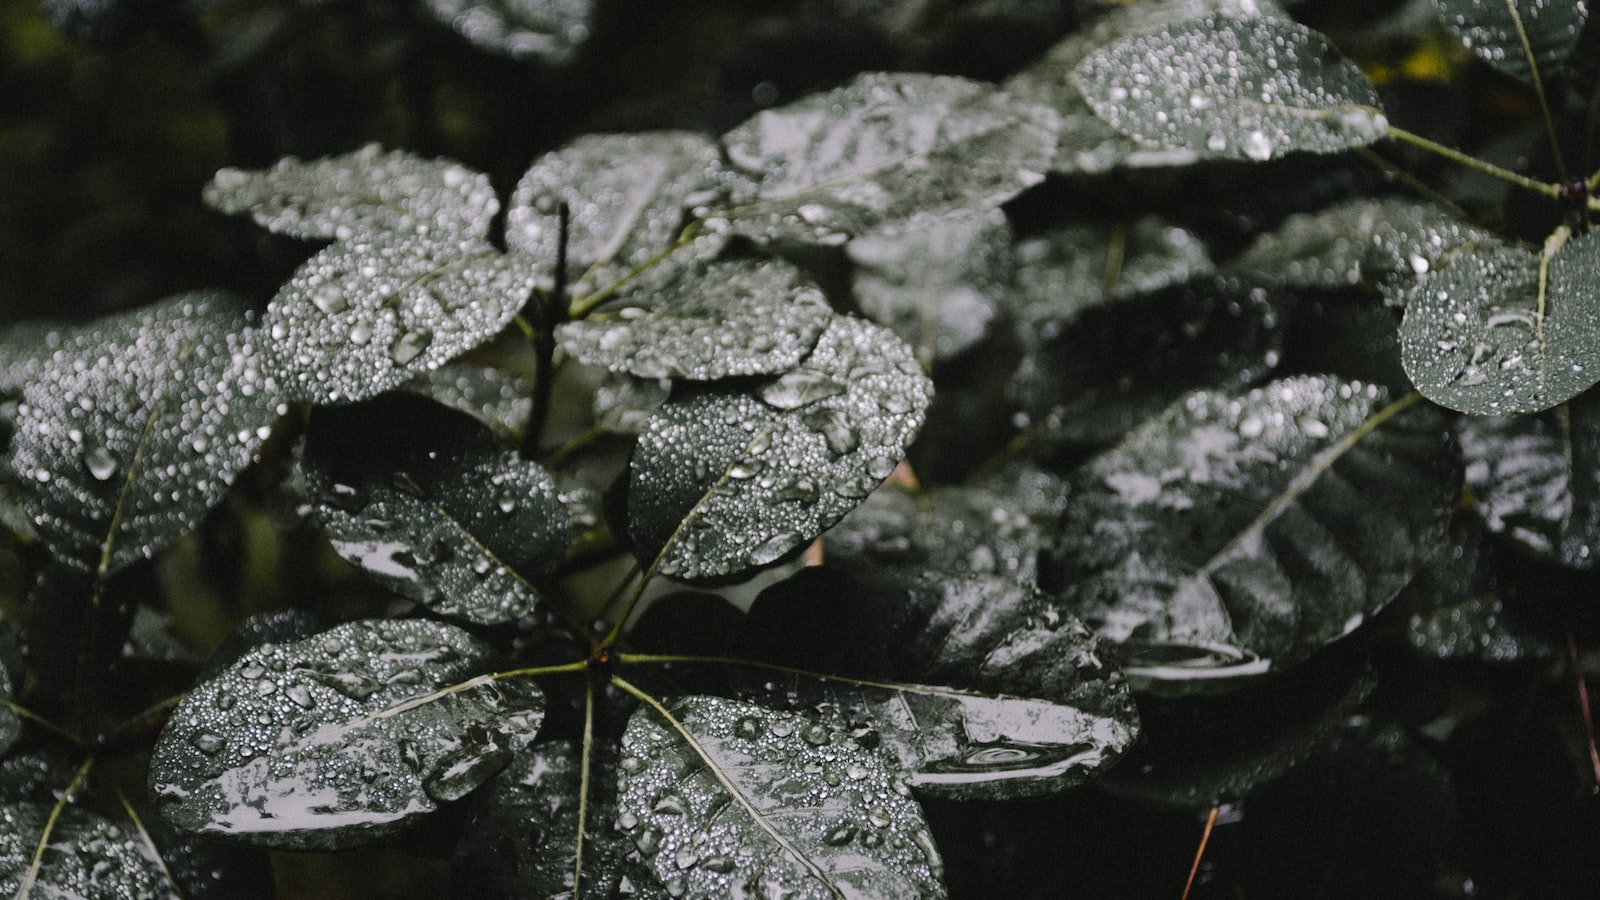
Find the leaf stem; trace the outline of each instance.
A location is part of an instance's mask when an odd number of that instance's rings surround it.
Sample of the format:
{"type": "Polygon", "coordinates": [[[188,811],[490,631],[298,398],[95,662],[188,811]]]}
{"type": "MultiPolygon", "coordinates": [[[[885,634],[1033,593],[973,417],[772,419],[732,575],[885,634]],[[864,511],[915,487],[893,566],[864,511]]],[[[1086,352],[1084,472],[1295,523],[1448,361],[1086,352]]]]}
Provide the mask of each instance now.
{"type": "Polygon", "coordinates": [[[1530,70],[1531,80],[1538,102],[1560,180],[1565,185],[1570,179],[1557,135],[1553,118],[1536,58],[1523,22],[1518,12],[1516,0],[1504,0],[1507,11],[1511,18],[1519,41],[1530,70]]]}
{"type": "Polygon", "coordinates": [[[1553,199],[1559,199],[1562,186],[1542,182],[1484,161],[1390,124],[1386,132],[1389,137],[1444,157],[1464,166],[1499,179],[1513,185],[1553,199]]]}
{"type": "Polygon", "coordinates": [[[704,219],[696,219],[686,226],[674,243],[634,267],[615,282],[595,292],[573,300],[567,312],[568,319],[575,320],[584,318],[610,299],[623,287],[645,272],[693,241],[703,227],[704,219]]]}
{"type": "Polygon", "coordinates": [[[55,735],[66,740],[76,746],[81,747],[85,744],[79,737],[64,729],[38,714],[8,698],[0,697],[0,708],[8,709],[20,717],[41,726],[55,735]]]}
{"type": "Polygon", "coordinates": [[[43,829],[31,860],[30,865],[15,895],[15,900],[23,900],[31,891],[42,865],[43,857],[60,816],[73,795],[80,789],[95,761],[95,757],[89,756],[80,767],[72,781],[55,803],[43,829]]]}
{"type": "Polygon", "coordinates": [[[173,896],[181,899],[182,895],[177,882],[161,854],[160,849],[146,827],[142,819],[121,789],[117,789],[117,796],[126,814],[132,822],[151,859],[160,870],[173,896]]]}
{"type": "Polygon", "coordinates": [[[567,277],[568,239],[570,224],[570,206],[563,200],[558,207],[559,234],[554,287],[548,294],[539,293],[530,305],[536,308],[537,318],[531,340],[535,355],[535,364],[532,406],[522,437],[520,450],[524,459],[535,459],[552,402],[555,365],[555,330],[567,318],[567,277]]]}
{"type": "Polygon", "coordinates": [[[574,900],[581,897],[581,881],[589,796],[591,785],[591,758],[594,751],[594,726],[595,696],[594,681],[591,677],[585,684],[585,704],[584,725],[581,748],[579,798],[574,854],[574,863],[572,893],[574,900]]]}

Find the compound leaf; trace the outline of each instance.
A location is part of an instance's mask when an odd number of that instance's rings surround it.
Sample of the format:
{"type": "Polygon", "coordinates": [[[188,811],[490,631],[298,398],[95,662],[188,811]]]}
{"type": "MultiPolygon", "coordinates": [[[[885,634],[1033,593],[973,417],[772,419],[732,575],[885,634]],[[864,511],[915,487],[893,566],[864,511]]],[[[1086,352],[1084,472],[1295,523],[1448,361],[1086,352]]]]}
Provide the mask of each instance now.
{"type": "Polygon", "coordinates": [[[623,736],[619,780],[619,820],[672,896],[784,896],[804,900],[852,897],[944,897],[940,859],[919,807],[908,795],[901,774],[876,754],[863,749],[848,735],[801,716],[716,697],[690,696],[667,702],[666,707],[682,726],[681,733],[648,706],[636,711],[623,736]]]}
{"type": "Polygon", "coordinates": [[[258,350],[262,337],[237,297],[216,291],[173,296],[148,307],[100,320],[64,333],[50,365],[37,372],[23,393],[10,452],[21,502],[58,558],[77,572],[102,578],[170,544],[220,501],[231,480],[250,463],[280,411],[278,395],[258,350]]]}
{"type": "Polygon", "coordinates": [[[453,626],[421,620],[354,622],[297,642],[264,645],[247,653],[220,676],[200,685],[179,705],[156,745],[151,768],[151,786],[166,819],[181,830],[277,849],[328,851],[376,840],[467,794],[508,764],[515,750],[531,742],[542,718],[542,693],[526,680],[500,681],[472,677],[486,670],[494,653],[488,645],[453,626]]]}
{"type": "Polygon", "coordinates": [[[304,239],[370,237],[387,232],[442,241],[484,237],[500,205],[487,176],[448,160],[427,160],[402,151],[384,152],[378,144],[372,144],[352,153],[310,161],[288,156],[266,170],[221,169],[204,191],[205,203],[227,214],[247,213],[266,229],[304,239]]]}
{"type": "Polygon", "coordinates": [[[902,341],[882,327],[859,319],[836,316],[804,364],[780,377],[738,387],[698,387],[680,392],[655,412],[642,433],[631,464],[628,510],[633,540],[644,559],[659,554],[659,572],[688,580],[725,579],[776,562],[835,523],[891,473],[920,426],[931,395],[931,383],[902,341]]]}
{"type": "Polygon", "coordinates": [[[1288,378],[1240,396],[1196,391],[1124,437],[1121,443],[1075,472],[1053,553],[1041,565],[1041,580],[1063,606],[1120,646],[1125,669],[1135,683],[1166,691],[1201,690],[1210,682],[1287,667],[1347,632],[1387,603],[1447,540],[1450,513],[1460,496],[1462,469],[1442,413],[1414,398],[1387,405],[1381,389],[1324,376],[1288,378]]]}
{"type": "Polygon", "coordinates": [[[483,624],[512,621],[532,611],[539,597],[529,581],[549,577],[564,558],[571,531],[568,513],[548,472],[499,445],[491,431],[463,413],[411,394],[395,394],[356,406],[318,411],[311,420],[303,462],[316,513],[336,551],[382,585],[443,615],[483,624]]]}

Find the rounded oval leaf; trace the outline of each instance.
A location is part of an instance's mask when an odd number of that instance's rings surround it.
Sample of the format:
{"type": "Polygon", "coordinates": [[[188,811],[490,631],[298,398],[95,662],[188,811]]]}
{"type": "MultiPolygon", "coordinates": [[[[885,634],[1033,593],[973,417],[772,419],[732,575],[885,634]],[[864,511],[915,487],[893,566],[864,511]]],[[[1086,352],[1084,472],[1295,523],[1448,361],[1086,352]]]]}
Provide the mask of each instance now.
{"type": "Polygon", "coordinates": [[[263,339],[237,297],[216,291],[173,296],[148,307],[110,317],[72,330],[23,392],[10,452],[20,500],[58,559],[77,571],[103,577],[170,544],[220,501],[231,480],[250,463],[280,412],[280,398],[258,350],[263,339]]]}
{"type": "Polygon", "coordinates": [[[402,151],[384,152],[378,144],[370,144],[352,153],[310,161],[287,156],[268,170],[221,169],[202,194],[207,205],[229,214],[249,213],[260,225],[272,231],[308,239],[368,237],[387,232],[444,240],[484,237],[500,205],[487,176],[449,160],[427,160],[402,151]]]}
{"type": "Polygon", "coordinates": [[[933,898],[946,896],[941,880],[942,864],[923,816],[899,773],[844,733],[800,716],[715,697],[690,696],[665,704],[683,728],[675,728],[646,706],[634,713],[624,734],[619,779],[618,825],[627,832],[672,896],[779,896],[805,900],[847,897],[933,898]]]}
{"type": "Polygon", "coordinates": [[[511,621],[531,612],[539,598],[530,581],[549,577],[564,559],[571,532],[568,512],[550,475],[538,465],[501,446],[489,430],[466,415],[415,395],[395,394],[355,406],[319,410],[311,419],[303,461],[316,512],[335,550],[378,582],[440,614],[483,625],[511,621]]]}
{"type": "Polygon", "coordinates": [[[301,641],[252,649],[220,676],[199,686],[177,707],[157,743],[151,767],[151,785],[165,819],[182,830],[270,848],[326,851],[368,842],[394,832],[477,787],[509,763],[516,749],[531,742],[542,718],[542,693],[526,680],[495,681],[480,676],[494,655],[491,647],[461,630],[441,623],[413,620],[354,622],[301,641]]]}
{"type": "Polygon", "coordinates": [[[725,579],[774,563],[833,525],[892,472],[923,421],[932,386],[904,343],[886,329],[859,319],[835,317],[806,363],[778,378],[735,388],[696,388],[662,405],[646,424],[631,462],[628,501],[631,535],[644,558],[659,555],[659,572],[686,580],[725,579]]]}
{"type": "Polygon", "coordinates": [[[1287,19],[1210,17],[1190,19],[1130,35],[1092,52],[1074,72],[1075,81],[1098,115],[1124,132],[1147,144],[1234,159],[1264,161],[1295,151],[1329,153],[1369,144],[1386,136],[1387,126],[1376,90],[1354,64],[1339,56],[1323,36],[1287,19]]]}

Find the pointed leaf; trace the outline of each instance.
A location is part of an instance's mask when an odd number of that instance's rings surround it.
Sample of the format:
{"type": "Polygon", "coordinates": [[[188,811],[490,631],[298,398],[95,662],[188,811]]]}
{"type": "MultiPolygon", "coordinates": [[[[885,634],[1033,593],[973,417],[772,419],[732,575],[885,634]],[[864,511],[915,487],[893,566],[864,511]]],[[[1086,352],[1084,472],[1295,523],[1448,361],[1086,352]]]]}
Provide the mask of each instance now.
{"type": "Polygon", "coordinates": [[[1460,495],[1461,465],[1440,412],[1414,399],[1386,406],[1383,391],[1327,377],[1295,377],[1240,396],[1197,392],[1176,403],[1074,474],[1071,494],[1049,562],[1041,562],[1041,580],[1069,610],[1121,646],[1126,670],[1135,683],[1161,690],[1200,689],[1212,681],[1288,667],[1345,633],[1387,603],[1446,541],[1450,513],[1460,495]]]}
{"type": "Polygon", "coordinates": [[[645,558],[661,553],[660,572],[684,579],[728,578],[777,561],[834,524],[891,473],[921,424],[932,386],[903,343],[884,328],[858,319],[835,317],[806,363],[782,376],[742,388],[688,390],[663,405],[645,426],[631,464],[628,506],[632,538],[645,558]]]}
{"type": "Polygon", "coordinates": [[[353,407],[321,410],[311,420],[303,463],[316,511],[335,550],[378,582],[440,614],[483,625],[512,621],[532,611],[539,598],[530,582],[549,577],[564,558],[572,529],[552,477],[538,465],[501,446],[489,431],[469,417],[421,397],[397,393],[353,407]]]}
{"type": "Polygon", "coordinates": [[[1068,320],[1086,310],[1105,303],[1124,300],[1211,276],[1215,270],[1205,245],[1193,232],[1154,216],[1144,216],[1130,223],[1069,225],[1054,228],[1020,242],[1016,249],[1017,265],[1014,290],[1008,297],[1007,305],[1022,322],[1037,326],[1049,319],[1068,320]]]}
{"type": "Polygon", "coordinates": [[[266,346],[267,366],[293,400],[311,403],[353,402],[377,395],[439,366],[490,339],[515,317],[533,287],[534,272],[527,256],[501,254],[484,241],[445,242],[416,237],[383,234],[332,244],[303,265],[270,303],[263,325],[273,340],[266,346]]]}
{"type": "Polygon", "coordinates": [[[563,324],[555,331],[559,346],[581,362],[644,378],[668,378],[704,381],[744,375],[776,374],[791,369],[811,351],[833,315],[820,289],[796,267],[778,260],[739,260],[713,264],[683,276],[659,292],[632,291],[621,311],[563,324]]]}
{"type": "Polygon", "coordinates": [[[1543,257],[1504,243],[1491,242],[1469,246],[1411,290],[1401,331],[1404,368],[1420,391],[1443,406],[1475,414],[1510,415],[1544,410],[1578,395],[1600,379],[1600,233],[1573,238],[1549,261],[1547,274],[1541,271],[1543,257]]]}
{"type": "Polygon", "coordinates": [[[786,705],[810,705],[828,721],[844,721],[854,733],[871,730],[911,774],[911,784],[923,795],[961,799],[1000,799],[1053,794],[1084,781],[1115,762],[1129,747],[1138,730],[1138,716],[1125,680],[1102,661],[1096,639],[1078,620],[1058,614],[1033,587],[995,576],[953,576],[931,572],[923,576],[847,575],[826,567],[805,569],[762,593],[751,610],[746,643],[761,658],[789,666],[905,686],[855,686],[837,683],[781,685],[786,705]]]}
{"type": "Polygon", "coordinates": [[[1340,57],[1323,36],[1287,19],[1219,17],[1187,20],[1130,35],[1092,52],[1074,72],[1076,82],[1099,117],[1149,146],[1193,151],[1222,158],[1264,161],[1295,151],[1329,153],[1369,144],[1386,136],[1387,126],[1376,91],[1354,64],[1340,57]]]}
{"type": "Polygon", "coordinates": [[[1011,230],[999,210],[965,210],[944,214],[921,213],[854,238],[845,248],[852,265],[852,289],[862,313],[891,328],[915,349],[924,366],[957,355],[983,338],[1012,274],[1011,230]]]}
{"type": "Polygon", "coordinates": [[[839,89],[762,112],[723,136],[723,146],[734,167],[756,179],[755,203],[730,211],[734,228],[759,239],[833,245],[885,221],[916,212],[995,207],[1041,179],[1055,150],[1056,117],[1050,110],[1019,101],[980,83],[954,77],[896,73],[867,73],[839,89]]]}
{"type": "Polygon", "coordinates": [[[76,806],[69,806],[51,823],[52,802],[30,801],[6,804],[0,808],[0,894],[10,897],[28,896],[46,898],[178,898],[157,860],[152,859],[143,841],[133,829],[76,806]],[[40,867],[27,893],[20,892],[40,842],[48,829],[49,836],[40,867]]]}
{"type": "Polygon", "coordinates": [[[354,622],[301,641],[261,647],[246,654],[223,675],[199,686],[179,705],[157,743],[151,770],[152,788],[168,821],[183,830],[277,849],[330,850],[375,840],[468,793],[508,763],[515,750],[531,741],[542,717],[542,693],[525,680],[470,679],[489,665],[493,650],[460,629],[438,623],[413,620],[354,622]]]}
{"type": "Polygon", "coordinates": [[[702,896],[783,896],[797,898],[944,897],[939,857],[919,808],[910,798],[899,773],[845,735],[806,718],[720,698],[692,696],[666,704],[688,733],[677,732],[654,709],[640,708],[625,731],[619,781],[619,819],[670,894],[702,896]]]}
{"type": "Polygon", "coordinates": [[[1442,23],[1478,57],[1500,71],[1531,84],[1533,80],[1533,70],[1522,40],[1525,35],[1537,66],[1547,80],[1571,56],[1588,16],[1587,5],[1580,1],[1552,3],[1541,0],[1431,0],[1442,23]]]}
{"type": "Polygon", "coordinates": [[[504,54],[516,60],[536,59],[555,64],[569,61],[588,38],[595,0],[427,0],[426,7],[442,23],[447,24],[479,48],[504,54]]]}
{"type": "Polygon", "coordinates": [[[999,497],[976,487],[937,486],[920,495],[892,482],[878,489],[823,536],[824,560],[835,563],[901,567],[919,571],[930,568],[954,574],[1000,574],[1030,583],[1034,578],[1040,535],[1026,515],[1015,511],[999,497]]]}
{"type": "MultiPolygon", "coordinates": [[[[558,207],[564,201],[570,207],[567,247],[569,268],[581,298],[585,285],[604,289],[672,245],[693,216],[691,210],[723,199],[733,189],[736,178],[724,165],[716,143],[691,132],[663,131],[638,134],[584,135],[560,150],[541,156],[523,176],[509,202],[506,241],[553,269],[561,239],[558,207]]],[[[656,267],[673,270],[686,256],[701,262],[721,244],[713,240],[682,249],[656,267]]]]}
{"type": "Polygon", "coordinates": [[[103,577],[170,544],[219,502],[234,476],[249,464],[279,413],[279,398],[257,350],[263,338],[236,297],[217,292],[178,295],[143,309],[103,319],[69,332],[45,369],[25,389],[10,453],[22,503],[56,556],[77,571],[103,577]]]}
{"type": "Polygon", "coordinates": [[[229,214],[250,214],[259,224],[272,231],[303,238],[369,239],[387,232],[442,241],[483,237],[500,204],[487,177],[450,160],[427,160],[402,151],[384,152],[378,144],[370,144],[352,153],[310,161],[287,156],[268,170],[221,169],[204,191],[204,200],[212,207],[229,214]]]}

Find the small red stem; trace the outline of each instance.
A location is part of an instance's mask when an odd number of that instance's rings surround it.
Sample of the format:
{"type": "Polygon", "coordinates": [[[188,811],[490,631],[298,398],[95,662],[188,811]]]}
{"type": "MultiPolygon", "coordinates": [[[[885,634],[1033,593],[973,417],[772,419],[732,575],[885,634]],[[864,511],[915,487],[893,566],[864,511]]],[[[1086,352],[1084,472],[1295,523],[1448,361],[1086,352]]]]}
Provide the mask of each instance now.
{"type": "Polygon", "coordinates": [[[1215,805],[1209,811],[1204,828],[1182,895],[1181,900],[1188,900],[1199,869],[1209,840],[1220,812],[1220,805],[1215,805]]]}

